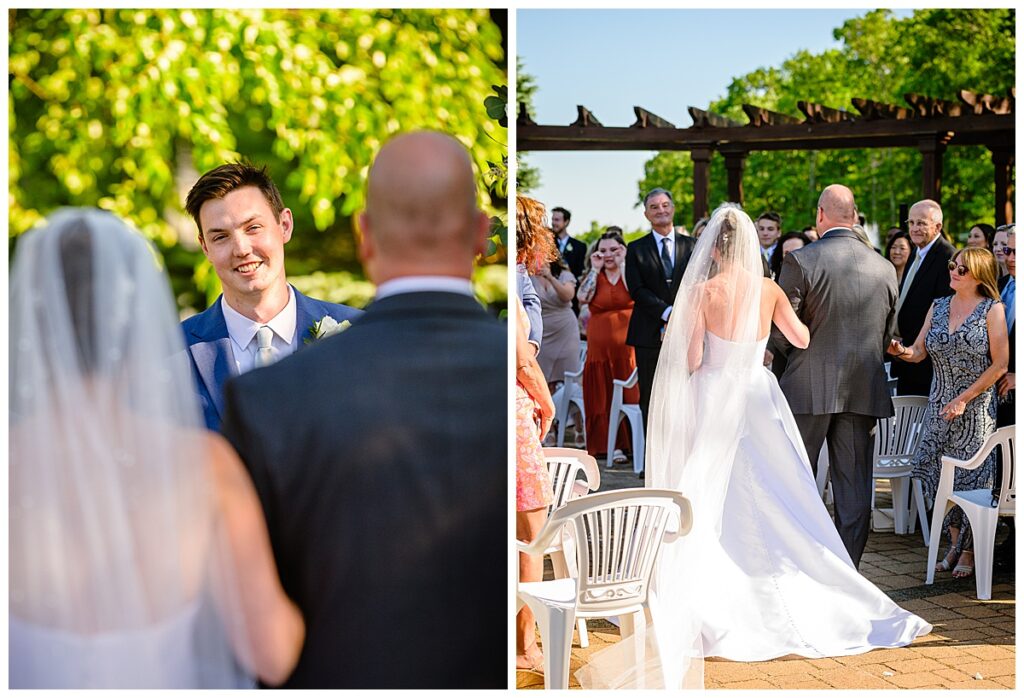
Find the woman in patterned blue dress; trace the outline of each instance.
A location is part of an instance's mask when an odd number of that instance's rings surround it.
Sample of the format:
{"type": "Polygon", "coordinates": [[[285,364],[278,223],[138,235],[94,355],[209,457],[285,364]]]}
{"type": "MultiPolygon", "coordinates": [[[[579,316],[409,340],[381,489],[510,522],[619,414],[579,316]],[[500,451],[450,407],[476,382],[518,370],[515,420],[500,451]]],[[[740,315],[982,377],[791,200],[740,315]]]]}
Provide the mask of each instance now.
{"type": "MultiPolygon", "coordinates": [[[[934,372],[922,441],[913,463],[913,477],[921,481],[926,499],[934,499],[941,471],[941,456],[965,459],[972,457],[995,430],[997,400],[994,385],[1007,370],[1009,346],[1006,321],[997,287],[995,257],[986,249],[968,248],[958,252],[949,263],[952,296],[938,299],[933,304],[914,346],[906,347],[894,339],[888,353],[914,364],[927,356],[932,357],[934,372]]],[[[946,571],[956,563],[952,576],[959,578],[973,574],[973,541],[968,521],[959,507],[954,507],[944,519],[943,529],[948,531],[951,547],[945,558],[936,566],[936,571],[946,571]]],[[[956,470],[953,490],[969,490],[989,487],[994,474],[995,456],[993,452],[977,470],[956,470]]]]}

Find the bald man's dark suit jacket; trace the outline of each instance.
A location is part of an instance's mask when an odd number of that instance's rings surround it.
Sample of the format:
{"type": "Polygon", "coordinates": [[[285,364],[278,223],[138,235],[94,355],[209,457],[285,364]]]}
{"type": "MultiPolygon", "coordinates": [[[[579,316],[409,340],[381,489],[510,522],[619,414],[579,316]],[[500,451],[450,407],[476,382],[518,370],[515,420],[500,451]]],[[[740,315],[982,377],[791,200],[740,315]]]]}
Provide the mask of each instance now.
{"type": "MultiPolygon", "coordinates": [[[[907,347],[916,341],[933,300],[953,294],[947,264],[956,251],[940,234],[921,263],[897,317],[899,336],[907,347]]],[[[898,379],[898,393],[902,395],[929,395],[933,372],[931,358],[926,358],[917,364],[896,360],[891,361],[891,374],[898,379]]],[[[900,293],[913,260],[912,256],[900,282],[900,293]]]]}
{"type": "Polygon", "coordinates": [[[506,688],[509,660],[506,643],[508,578],[507,347],[505,326],[489,316],[472,297],[443,291],[394,295],[373,302],[348,330],[317,342],[276,364],[227,382],[223,431],[247,465],[263,507],[283,587],[305,617],[306,637],[298,665],[285,688],[506,688]]]}

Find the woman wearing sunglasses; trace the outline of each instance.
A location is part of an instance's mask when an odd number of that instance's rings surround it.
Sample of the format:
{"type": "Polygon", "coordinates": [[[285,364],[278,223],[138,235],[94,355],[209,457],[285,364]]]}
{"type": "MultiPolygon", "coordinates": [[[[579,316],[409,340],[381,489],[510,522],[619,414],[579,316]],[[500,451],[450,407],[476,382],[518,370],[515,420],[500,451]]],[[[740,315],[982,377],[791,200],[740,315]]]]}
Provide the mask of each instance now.
{"type": "MultiPolygon", "coordinates": [[[[895,339],[887,352],[902,360],[915,363],[930,355],[934,368],[924,435],[914,461],[913,477],[921,481],[926,499],[934,499],[940,475],[942,455],[966,460],[974,455],[996,428],[997,399],[994,386],[1007,369],[1009,351],[1006,319],[997,287],[997,268],[995,258],[986,248],[965,248],[957,253],[948,264],[953,295],[935,300],[914,345],[907,348],[895,339]]],[[[959,507],[954,507],[944,519],[943,526],[950,538],[950,550],[935,571],[948,571],[952,566],[954,578],[969,577],[973,572],[973,542],[968,521],[959,507]]],[[[994,452],[980,468],[971,471],[957,470],[953,490],[972,490],[990,486],[996,463],[994,452]]]]}

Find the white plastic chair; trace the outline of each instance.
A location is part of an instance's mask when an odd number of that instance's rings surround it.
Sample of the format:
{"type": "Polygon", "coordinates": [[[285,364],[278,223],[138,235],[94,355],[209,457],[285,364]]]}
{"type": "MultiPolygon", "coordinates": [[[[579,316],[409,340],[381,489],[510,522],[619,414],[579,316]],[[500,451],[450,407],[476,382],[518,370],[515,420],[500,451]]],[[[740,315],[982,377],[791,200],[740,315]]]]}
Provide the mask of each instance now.
{"type": "MultiPolygon", "coordinates": [[[[575,449],[548,447],[543,449],[555,496],[548,510],[548,514],[572,500],[597,490],[600,486],[600,472],[595,458],[583,450],[575,449]],[[577,478],[580,473],[585,474],[586,480],[582,481],[577,478]]],[[[575,546],[571,531],[563,530],[563,534],[555,538],[552,544],[543,553],[551,558],[555,578],[560,579],[575,576],[575,546]]],[[[589,642],[585,618],[578,618],[578,624],[581,648],[589,647],[589,642]]]]}
{"type": "Polygon", "coordinates": [[[960,506],[970,522],[974,541],[974,558],[977,596],[979,600],[991,600],[991,589],[994,545],[997,523],[1000,516],[1015,516],[1015,463],[1014,424],[999,429],[987,439],[980,450],[967,461],[942,456],[942,468],[937,489],[931,525],[926,583],[933,584],[934,570],[937,560],[943,520],[947,512],[955,505],[960,506]],[[974,470],[981,466],[987,457],[997,446],[1002,448],[1002,480],[997,506],[993,508],[991,488],[962,491],[953,491],[954,473],[957,468],[974,470]]]}
{"type": "Polygon", "coordinates": [[[577,577],[519,584],[517,591],[517,609],[528,604],[537,619],[544,650],[544,688],[568,689],[572,634],[576,618],[619,616],[622,638],[634,636],[638,651],[644,651],[645,619],[635,624],[633,614],[649,613],[654,620],[658,614],[657,601],[650,589],[651,575],[662,540],[687,534],[692,524],[690,502],[679,491],[635,488],[590,495],[571,501],[555,511],[532,544],[518,543],[519,552],[538,555],[559,535],[564,526],[571,525],[578,544],[578,561],[581,572],[577,577]]]}
{"type": "Polygon", "coordinates": [[[556,410],[555,418],[557,422],[557,447],[564,447],[565,435],[569,413],[570,405],[574,405],[578,408],[580,422],[578,426],[578,431],[585,436],[585,425],[586,421],[582,385],[582,376],[587,350],[587,341],[581,341],[579,363],[576,371],[565,372],[564,381],[555,392],[552,397],[556,410]]]}
{"type": "Polygon", "coordinates": [[[613,393],[609,416],[607,449],[608,459],[605,467],[614,467],[613,456],[616,438],[620,421],[624,417],[628,420],[631,432],[633,453],[633,467],[636,474],[644,470],[645,435],[642,415],[640,405],[636,403],[623,403],[623,389],[632,388],[638,383],[638,369],[635,368],[627,380],[613,379],[613,393]]]}
{"type": "MultiPolygon", "coordinates": [[[[874,440],[873,461],[873,479],[888,479],[891,485],[893,506],[891,511],[895,534],[901,535],[910,531],[909,520],[918,508],[910,499],[910,479],[913,457],[917,450],[923,433],[924,420],[927,412],[928,398],[921,396],[900,396],[893,398],[894,416],[878,419],[874,440]]],[[[875,491],[872,487],[872,510],[876,509],[874,503],[875,491]]]]}

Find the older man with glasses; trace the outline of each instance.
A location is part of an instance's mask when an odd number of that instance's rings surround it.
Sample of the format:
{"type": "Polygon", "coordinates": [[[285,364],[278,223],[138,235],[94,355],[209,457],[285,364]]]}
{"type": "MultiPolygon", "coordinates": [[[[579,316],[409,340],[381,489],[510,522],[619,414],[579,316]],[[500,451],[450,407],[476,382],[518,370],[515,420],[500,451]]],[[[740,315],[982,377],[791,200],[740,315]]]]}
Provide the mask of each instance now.
{"type": "MultiPolygon", "coordinates": [[[[954,254],[956,249],[941,235],[943,217],[941,208],[937,202],[927,199],[915,203],[911,208],[907,222],[911,241],[916,249],[900,281],[900,291],[896,307],[899,332],[904,343],[913,343],[917,338],[932,302],[938,298],[951,295],[950,280],[947,264],[954,254]]],[[[927,358],[919,363],[892,362],[891,371],[898,380],[897,392],[901,395],[929,395],[933,372],[931,360],[927,358]]]]}

